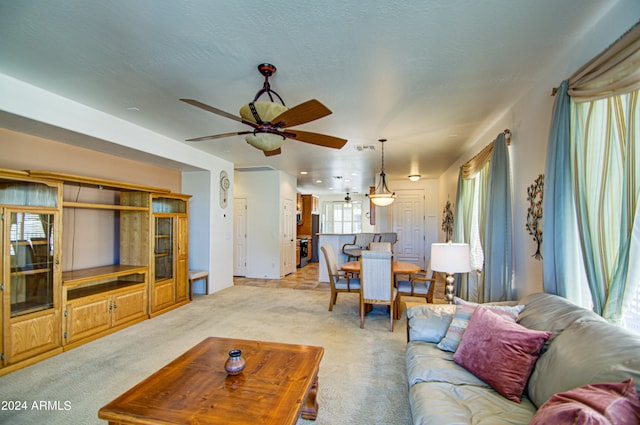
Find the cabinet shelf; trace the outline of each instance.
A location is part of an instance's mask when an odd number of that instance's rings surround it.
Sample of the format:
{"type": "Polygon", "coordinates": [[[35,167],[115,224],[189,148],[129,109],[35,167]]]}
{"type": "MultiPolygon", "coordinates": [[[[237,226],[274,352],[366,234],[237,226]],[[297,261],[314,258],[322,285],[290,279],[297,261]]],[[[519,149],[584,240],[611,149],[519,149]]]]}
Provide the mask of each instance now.
{"type": "Polygon", "coordinates": [[[68,301],[103,293],[131,287],[137,285],[144,285],[144,282],[140,282],[123,280],[113,280],[90,286],[78,287],[67,291],[67,299],[68,301]]]}
{"type": "Polygon", "coordinates": [[[63,201],[63,208],[73,208],[96,209],[112,210],[135,211],[142,211],[146,212],[149,211],[149,207],[145,207],[122,205],[107,204],[89,203],[67,201],[63,201]]]}
{"type": "Polygon", "coordinates": [[[33,275],[52,272],[51,271],[51,269],[47,268],[43,268],[39,269],[26,270],[18,271],[14,271],[10,272],[11,276],[22,276],[33,275]]]}
{"type": "Polygon", "coordinates": [[[134,274],[139,273],[146,274],[149,269],[145,266],[123,265],[108,265],[110,266],[105,266],[78,270],[63,272],[62,275],[63,286],[69,289],[90,282],[95,282],[102,279],[107,280],[134,274]]]}

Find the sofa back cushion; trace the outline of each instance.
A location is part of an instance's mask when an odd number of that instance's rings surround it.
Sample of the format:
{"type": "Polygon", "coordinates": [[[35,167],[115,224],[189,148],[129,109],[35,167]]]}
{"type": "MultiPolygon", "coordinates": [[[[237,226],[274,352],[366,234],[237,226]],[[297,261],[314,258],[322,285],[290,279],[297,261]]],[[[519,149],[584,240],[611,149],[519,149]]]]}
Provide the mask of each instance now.
{"type": "Polygon", "coordinates": [[[522,325],[530,329],[546,331],[552,332],[552,337],[547,341],[547,347],[559,333],[576,321],[581,320],[589,320],[605,322],[604,319],[592,311],[585,309],[574,304],[565,298],[555,295],[543,293],[537,293],[525,297],[518,302],[526,307],[520,314],[517,322],[522,325]]]}
{"type": "Polygon", "coordinates": [[[629,378],[633,378],[637,390],[640,384],[640,336],[602,320],[576,320],[558,334],[538,360],[531,375],[527,388],[529,397],[534,404],[539,407],[553,395],[589,384],[608,382],[621,382],[629,378]]]}

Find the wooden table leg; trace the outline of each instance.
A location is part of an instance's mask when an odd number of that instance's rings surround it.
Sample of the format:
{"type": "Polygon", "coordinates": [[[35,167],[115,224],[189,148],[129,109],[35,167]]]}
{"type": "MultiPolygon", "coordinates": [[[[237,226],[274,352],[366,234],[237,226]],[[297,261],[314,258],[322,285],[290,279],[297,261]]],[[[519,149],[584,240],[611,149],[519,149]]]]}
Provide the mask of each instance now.
{"type": "Polygon", "coordinates": [[[318,411],[317,395],[318,387],[318,379],[317,375],[315,376],[308,394],[303,406],[303,409],[301,414],[302,418],[309,420],[316,420],[318,411]]]}

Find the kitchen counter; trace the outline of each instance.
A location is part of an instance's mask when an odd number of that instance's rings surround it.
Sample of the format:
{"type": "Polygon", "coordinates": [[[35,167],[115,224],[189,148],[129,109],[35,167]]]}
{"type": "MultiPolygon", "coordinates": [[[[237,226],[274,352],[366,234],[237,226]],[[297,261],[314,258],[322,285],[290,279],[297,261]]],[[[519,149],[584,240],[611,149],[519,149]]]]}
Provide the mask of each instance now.
{"type": "MultiPolygon", "coordinates": [[[[319,248],[325,245],[331,245],[335,254],[338,270],[343,263],[347,262],[347,257],[342,252],[342,247],[344,244],[353,243],[354,239],[354,234],[322,233],[318,233],[319,240],[318,243],[319,248]]],[[[324,255],[320,249],[319,254],[319,282],[329,282],[329,276],[324,255]]]]}

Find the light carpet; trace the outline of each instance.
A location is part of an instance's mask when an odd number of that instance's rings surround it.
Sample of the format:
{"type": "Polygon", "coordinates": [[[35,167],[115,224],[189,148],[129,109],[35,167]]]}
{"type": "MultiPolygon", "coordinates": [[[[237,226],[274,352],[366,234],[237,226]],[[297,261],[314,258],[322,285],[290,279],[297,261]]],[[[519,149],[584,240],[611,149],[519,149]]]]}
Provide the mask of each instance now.
{"type": "Polygon", "coordinates": [[[359,329],[358,294],[340,294],[333,312],[328,311],[329,293],[325,291],[235,286],[208,296],[198,296],[188,305],[125,329],[0,378],[0,402],[6,407],[8,401],[26,402],[27,409],[18,411],[0,410],[0,424],[61,424],[107,424],[96,417],[100,408],[208,336],[226,337],[322,346],[326,350],[319,369],[318,416],[316,421],[299,420],[297,425],[327,425],[358,424],[403,425],[411,423],[404,355],[406,343],[405,314],[395,324],[395,332],[388,332],[389,316],[384,307],[377,307],[365,317],[365,329],[359,329]],[[34,410],[34,402],[47,401],[49,409],[57,405],[57,410],[34,410]]]}

